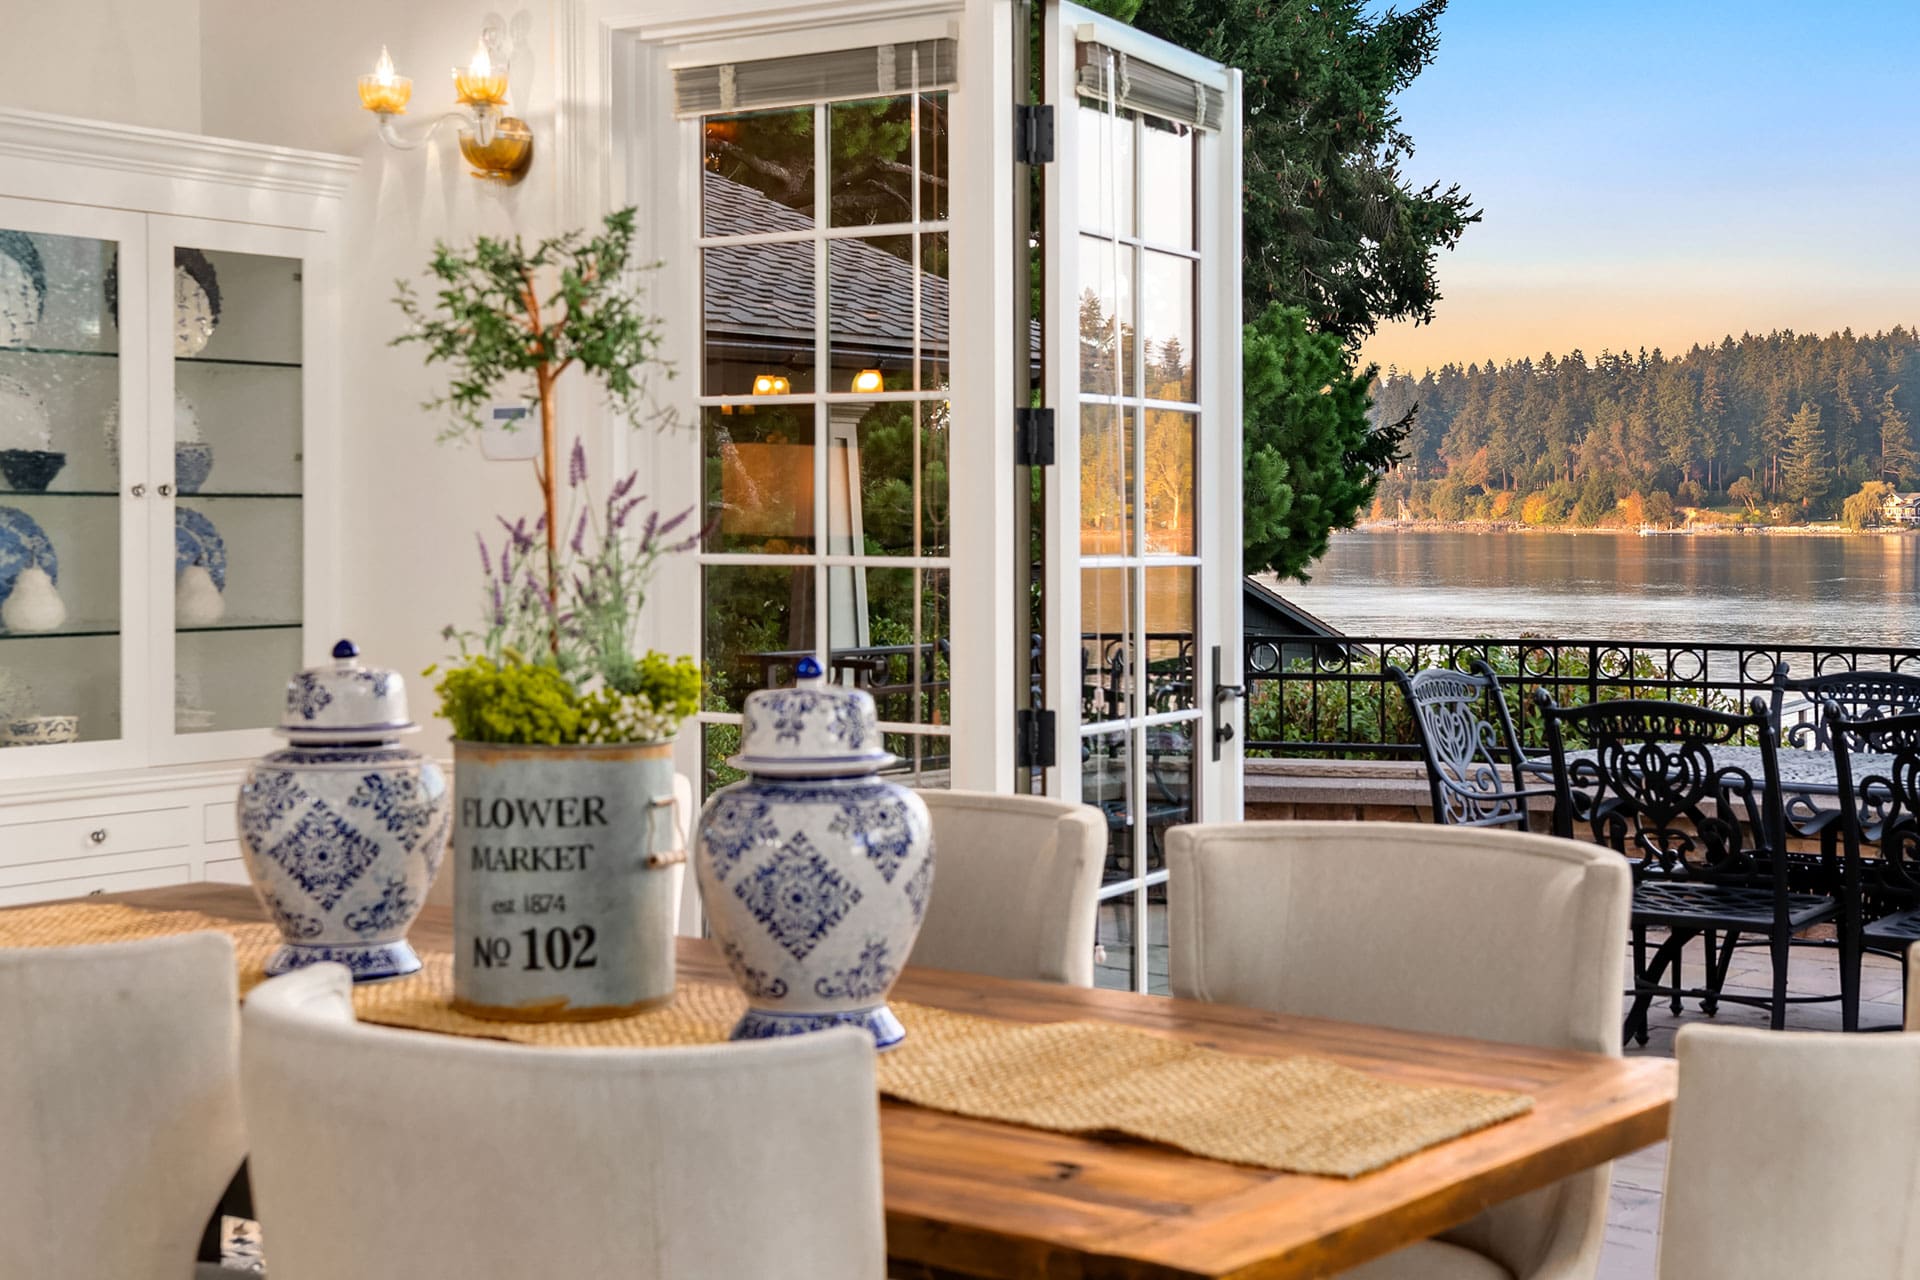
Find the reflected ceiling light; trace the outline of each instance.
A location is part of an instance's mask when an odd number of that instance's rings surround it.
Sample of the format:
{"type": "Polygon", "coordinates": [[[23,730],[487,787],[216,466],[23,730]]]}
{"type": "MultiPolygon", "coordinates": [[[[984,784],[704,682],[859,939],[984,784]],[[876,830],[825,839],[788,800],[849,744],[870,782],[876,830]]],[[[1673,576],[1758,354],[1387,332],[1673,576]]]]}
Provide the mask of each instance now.
{"type": "Polygon", "coordinates": [[[879,369],[865,369],[855,375],[852,385],[852,390],[857,393],[869,394],[884,391],[883,375],[879,369]]]}
{"type": "Polygon", "coordinates": [[[441,115],[410,139],[401,134],[394,119],[406,111],[412,92],[412,79],[398,74],[385,45],[373,72],[359,77],[358,88],[362,106],[377,116],[379,136],[390,146],[407,151],[424,145],[441,126],[451,121],[458,125],[460,150],[478,177],[512,183],[522,178],[532,158],[532,132],[524,121],[506,114],[509,75],[503,65],[498,71],[488,42],[503,38],[497,30],[484,31],[467,67],[452,70],[456,96],[463,109],[441,115]]]}
{"type": "Polygon", "coordinates": [[[790,393],[789,380],[783,376],[763,373],[755,376],[753,387],[753,395],[785,395],[790,393]]]}

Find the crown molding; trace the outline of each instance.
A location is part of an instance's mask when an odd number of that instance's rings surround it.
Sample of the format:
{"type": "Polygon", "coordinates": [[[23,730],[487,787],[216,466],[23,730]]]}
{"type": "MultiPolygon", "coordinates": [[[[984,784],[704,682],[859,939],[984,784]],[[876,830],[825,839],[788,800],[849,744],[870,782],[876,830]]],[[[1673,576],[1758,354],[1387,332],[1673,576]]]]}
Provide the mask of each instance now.
{"type": "Polygon", "coordinates": [[[681,1],[662,12],[646,16],[608,18],[606,26],[650,42],[678,44],[785,33],[869,22],[883,24],[907,18],[954,14],[966,8],[965,0],[843,0],[829,5],[813,0],[753,0],[728,6],[725,12],[716,12],[712,0],[700,4],[681,1]]]}
{"type": "Polygon", "coordinates": [[[0,158],[111,169],[144,176],[340,200],[361,164],[358,158],[13,109],[0,109],[0,158]]]}

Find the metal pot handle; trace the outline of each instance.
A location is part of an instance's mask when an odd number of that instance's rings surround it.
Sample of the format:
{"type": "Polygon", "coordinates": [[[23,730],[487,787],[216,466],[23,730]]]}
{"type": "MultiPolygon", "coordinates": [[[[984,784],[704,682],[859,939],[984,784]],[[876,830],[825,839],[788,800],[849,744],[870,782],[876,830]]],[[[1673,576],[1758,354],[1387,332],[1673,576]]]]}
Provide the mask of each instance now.
{"type": "MultiPolygon", "coordinates": [[[[670,821],[677,817],[677,801],[675,795],[654,796],[649,803],[647,818],[649,846],[655,844],[658,817],[663,809],[673,812],[670,821]]],[[[662,852],[649,852],[644,862],[645,869],[661,869],[686,863],[689,858],[684,847],[678,847],[662,852]]],[[[674,844],[679,845],[677,822],[672,829],[675,837],[674,844]]]]}

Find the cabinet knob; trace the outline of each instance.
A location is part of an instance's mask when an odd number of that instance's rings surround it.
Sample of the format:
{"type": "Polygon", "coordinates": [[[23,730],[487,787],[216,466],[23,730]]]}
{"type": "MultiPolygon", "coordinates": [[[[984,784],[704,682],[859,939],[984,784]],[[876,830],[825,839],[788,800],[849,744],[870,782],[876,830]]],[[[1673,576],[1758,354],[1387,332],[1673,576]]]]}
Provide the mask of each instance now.
{"type": "Polygon", "coordinates": [[[130,492],[131,496],[138,498],[145,496],[146,488],[145,484],[136,484],[131,487],[130,492]]]}
{"type": "Polygon", "coordinates": [[[99,828],[90,832],[89,837],[90,841],[96,845],[104,843],[108,837],[108,831],[104,828],[99,828]]]}
{"type": "Polygon", "coordinates": [[[157,492],[160,497],[170,497],[173,493],[173,485],[170,483],[163,483],[158,486],[157,492]]]}

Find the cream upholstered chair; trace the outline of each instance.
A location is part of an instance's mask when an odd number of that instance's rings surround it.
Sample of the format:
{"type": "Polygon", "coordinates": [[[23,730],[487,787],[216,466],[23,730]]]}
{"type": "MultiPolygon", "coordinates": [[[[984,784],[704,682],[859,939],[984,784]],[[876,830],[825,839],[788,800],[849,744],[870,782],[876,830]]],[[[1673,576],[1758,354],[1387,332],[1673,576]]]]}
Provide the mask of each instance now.
{"type": "MultiPolygon", "coordinates": [[[[1168,835],[1171,986],[1181,996],[1404,1029],[1617,1055],[1620,1051],[1622,980],[1631,887],[1627,863],[1610,850],[1544,836],[1470,828],[1358,822],[1250,822],[1176,827],[1168,835]]],[[[1384,1278],[1558,1280],[1592,1276],[1598,1266],[1610,1174],[1604,1166],[1496,1207],[1443,1236],[1403,1249],[1348,1274],[1372,1280],[1384,1278]]]]}
{"type": "Polygon", "coordinates": [[[995,976],[1092,986],[1097,899],[1107,842],[1107,825],[1101,811],[1082,804],[1042,797],[978,792],[922,790],[932,818],[935,871],[925,919],[909,963],[995,976]]]}
{"type": "Polygon", "coordinates": [[[1689,1024],[1677,1035],[1678,1093],[1672,1116],[1662,1219],[1659,1273],[1674,1280],[1798,1280],[1803,1276],[1912,1277],[1920,1274],[1920,1150],[1911,1139],[1920,1128],[1920,1036],[1774,1032],[1689,1024]]]}
{"type": "Polygon", "coordinates": [[[872,1039],[851,1028],[755,1044],[633,1050],[573,1050],[512,1045],[358,1025],[346,968],[320,964],[264,984],[250,995],[243,1012],[242,1083],[252,1145],[250,1167],[265,1256],[276,1280],[513,1280],[550,1275],[707,1280],[778,1276],[795,1280],[880,1280],[885,1262],[872,1039]]]}
{"type": "Polygon", "coordinates": [[[233,945],[224,934],[200,933],[156,940],[74,948],[0,950],[0,1276],[8,1280],[181,1280],[194,1273],[196,1251],[209,1216],[246,1153],[238,1080],[238,1012],[233,945]]]}

